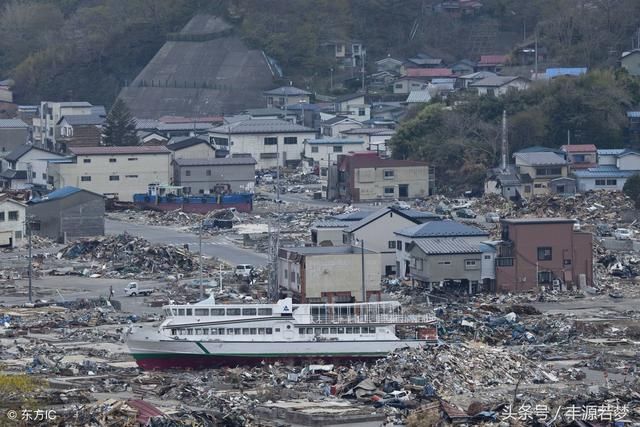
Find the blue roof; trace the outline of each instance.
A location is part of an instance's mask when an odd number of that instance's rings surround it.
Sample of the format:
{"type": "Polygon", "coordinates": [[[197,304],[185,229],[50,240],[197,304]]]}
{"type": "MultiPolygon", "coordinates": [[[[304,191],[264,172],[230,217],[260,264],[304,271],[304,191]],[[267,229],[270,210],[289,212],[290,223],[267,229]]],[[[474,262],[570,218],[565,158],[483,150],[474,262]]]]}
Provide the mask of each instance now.
{"type": "Polygon", "coordinates": [[[587,73],[587,67],[577,67],[575,68],[549,68],[546,70],[546,74],[549,78],[553,78],[561,76],[578,76],[587,73]]]}
{"type": "Polygon", "coordinates": [[[446,220],[444,221],[432,221],[406,228],[394,233],[396,234],[413,238],[444,237],[469,236],[488,236],[489,233],[476,227],[471,226],[450,220],[446,220]]]}
{"type": "Polygon", "coordinates": [[[325,138],[323,139],[310,139],[306,141],[308,144],[317,145],[341,145],[352,144],[363,145],[365,141],[361,139],[355,140],[346,139],[338,138],[325,138]]]}
{"type": "Polygon", "coordinates": [[[578,170],[573,173],[578,179],[593,178],[627,178],[638,172],[636,171],[626,171],[620,170],[617,168],[605,167],[601,167],[595,168],[590,168],[583,170],[578,170]]]}
{"type": "Polygon", "coordinates": [[[627,113],[627,117],[630,118],[640,118],[640,111],[628,111],[627,113]]]}
{"type": "Polygon", "coordinates": [[[485,253],[490,252],[497,252],[496,247],[492,245],[484,243],[480,243],[479,247],[481,252],[485,253]]]}
{"type": "Polygon", "coordinates": [[[92,192],[75,187],[67,186],[51,192],[46,195],[42,197],[33,199],[29,203],[33,204],[34,203],[41,203],[55,200],[62,199],[79,192],[84,191],[95,194],[98,196],[102,197],[102,196],[92,192]]]}
{"type": "Polygon", "coordinates": [[[331,219],[343,221],[359,221],[370,215],[374,211],[364,210],[358,210],[360,211],[350,212],[332,216],[331,219]]]}

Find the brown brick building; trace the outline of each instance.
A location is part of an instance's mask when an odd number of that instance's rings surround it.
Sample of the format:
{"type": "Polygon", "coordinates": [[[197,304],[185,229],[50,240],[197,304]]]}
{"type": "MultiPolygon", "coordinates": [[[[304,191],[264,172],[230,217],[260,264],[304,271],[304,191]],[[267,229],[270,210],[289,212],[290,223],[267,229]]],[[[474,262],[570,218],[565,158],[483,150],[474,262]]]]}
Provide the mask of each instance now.
{"type": "Polygon", "coordinates": [[[524,218],[522,219],[502,219],[501,224],[502,234],[496,259],[496,291],[515,292],[535,290],[542,286],[548,287],[561,285],[566,289],[575,289],[593,285],[592,234],[573,230],[574,220],[559,218],[524,218]]]}

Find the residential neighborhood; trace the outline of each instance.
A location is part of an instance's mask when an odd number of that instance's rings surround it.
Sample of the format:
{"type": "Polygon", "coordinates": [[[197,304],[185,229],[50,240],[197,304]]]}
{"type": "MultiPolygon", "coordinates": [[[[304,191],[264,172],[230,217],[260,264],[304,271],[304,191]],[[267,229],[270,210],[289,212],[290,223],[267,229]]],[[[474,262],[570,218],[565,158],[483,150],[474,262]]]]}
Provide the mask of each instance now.
{"type": "Polygon", "coordinates": [[[92,2],[24,0],[0,3],[0,389],[0,425],[131,426],[463,426],[634,427],[640,424],[640,5],[636,0],[539,2],[472,0],[390,1],[237,0],[92,2]]]}

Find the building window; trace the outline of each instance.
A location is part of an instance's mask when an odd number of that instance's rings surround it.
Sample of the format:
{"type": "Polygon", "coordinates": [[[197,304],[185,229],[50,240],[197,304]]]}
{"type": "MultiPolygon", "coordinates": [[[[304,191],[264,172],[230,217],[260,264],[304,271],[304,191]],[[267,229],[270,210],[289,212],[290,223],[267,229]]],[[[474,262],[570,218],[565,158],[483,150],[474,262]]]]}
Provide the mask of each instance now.
{"type": "Polygon", "coordinates": [[[341,146],[333,146],[333,152],[336,153],[342,153],[343,151],[343,147],[341,146]]]}
{"type": "Polygon", "coordinates": [[[507,257],[509,258],[497,258],[496,261],[496,266],[501,267],[512,267],[514,264],[514,258],[507,257]]]}
{"type": "Polygon", "coordinates": [[[277,159],[278,157],[278,153],[260,153],[260,158],[263,159],[277,159]]]}
{"type": "Polygon", "coordinates": [[[36,172],[32,172],[32,178],[35,179],[37,175],[36,176],[36,172]]]}
{"type": "Polygon", "coordinates": [[[191,171],[189,170],[185,170],[185,176],[189,176],[187,177],[191,176],[191,171]]]}
{"type": "Polygon", "coordinates": [[[414,261],[414,265],[417,270],[422,271],[423,271],[424,265],[424,260],[421,258],[416,258],[414,261]]]}
{"type": "Polygon", "coordinates": [[[542,271],[538,273],[538,283],[541,284],[546,284],[551,283],[552,276],[550,271],[542,271]]]}
{"type": "Polygon", "coordinates": [[[384,179],[393,179],[395,175],[394,170],[384,170],[383,175],[384,173],[384,179]]]}
{"type": "Polygon", "coordinates": [[[277,145],[278,141],[277,137],[265,137],[264,140],[264,145],[277,145]]]}
{"type": "Polygon", "coordinates": [[[491,256],[489,255],[484,255],[484,259],[486,260],[490,260],[491,258],[491,256]]]}
{"type": "Polygon", "coordinates": [[[387,196],[393,196],[395,192],[394,191],[394,187],[384,187],[384,195],[387,196]]]}
{"type": "Polygon", "coordinates": [[[564,259],[563,261],[563,265],[566,266],[570,266],[572,264],[572,260],[570,259],[564,259]]]}
{"type": "Polygon", "coordinates": [[[396,247],[398,250],[402,250],[402,241],[398,240],[397,241],[396,243],[396,247]]]}
{"type": "Polygon", "coordinates": [[[15,231],[15,238],[18,239],[22,239],[22,231],[18,230],[20,231],[15,231]]]}
{"type": "Polygon", "coordinates": [[[595,181],[595,185],[598,186],[602,186],[606,185],[606,180],[602,179],[596,179],[595,181]]]}
{"type": "Polygon", "coordinates": [[[0,222],[6,221],[5,220],[5,212],[3,211],[4,212],[0,212],[0,222]]]}
{"type": "Polygon", "coordinates": [[[543,184],[539,183],[534,184],[534,187],[537,188],[542,188],[544,187],[543,184]]]}
{"type": "Polygon", "coordinates": [[[8,214],[8,220],[11,221],[18,221],[19,217],[19,215],[18,211],[9,211],[8,214]]]}
{"type": "Polygon", "coordinates": [[[199,194],[204,194],[204,189],[199,189],[198,193],[199,191],[199,194]]]}
{"type": "Polygon", "coordinates": [[[439,261],[438,264],[441,265],[449,265],[452,263],[449,261],[439,261]]]}
{"type": "Polygon", "coordinates": [[[606,182],[607,185],[610,186],[616,186],[617,184],[617,180],[615,179],[608,179],[606,182]]]}
{"type": "Polygon", "coordinates": [[[83,161],[83,163],[91,163],[91,159],[87,158],[84,158],[83,161]]]}
{"type": "Polygon", "coordinates": [[[114,163],[118,161],[117,160],[116,158],[110,158],[109,161],[110,163],[114,163]]]}
{"type": "Polygon", "coordinates": [[[311,152],[313,153],[317,153],[319,152],[319,148],[316,146],[312,146],[311,148],[311,152]]]}
{"type": "Polygon", "coordinates": [[[550,247],[538,247],[537,252],[537,259],[540,261],[548,261],[552,260],[552,248],[550,247]]]}
{"type": "Polygon", "coordinates": [[[138,178],[138,175],[125,175],[126,178],[138,178]]]}
{"type": "Polygon", "coordinates": [[[91,180],[91,176],[82,176],[81,179],[82,182],[90,182],[91,180]]]}
{"type": "Polygon", "coordinates": [[[365,108],[359,108],[358,111],[358,116],[365,116],[366,112],[365,108]]]}
{"type": "Polygon", "coordinates": [[[561,175],[562,168],[536,168],[536,176],[546,176],[561,175]]]}
{"type": "Polygon", "coordinates": [[[139,159],[136,157],[131,157],[133,158],[128,158],[128,161],[136,161],[139,159]]]}
{"type": "Polygon", "coordinates": [[[524,190],[525,193],[531,193],[531,186],[529,185],[525,185],[524,190]]]}
{"type": "Polygon", "coordinates": [[[211,171],[212,170],[208,169],[206,171],[206,176],[211,176],[211,171]]]}
{"type": "Polygon", "coordinates": [[[393,86],[397,89],[401,89],[403,88],[403,84],[401,83],[397,83],[393,86]]]}
{"type": "Polygon", "coordinates": [[[478,260],[465,260],[465,270],[474,270],[479,269],[479,264],[478,260]]]}
{"type": "Polygon", "coordinates": [[[109,180],[112,181],[119,181],[119,176],[117,175],[111,175],[110,177],[109,175],[109,180]]]}
{"type": "Polygon", "coordinates": [[[396,249],[396,241],[388,241],[388,248],[391,249],[396,249]]]}
{"type": "Polygon", "coordinates": [[[42,180],[46,180],[47,179],[47,175],[46,173],[42,173],[42,180]]]}
{"type": "Polygon", "coordinates": [[[284,144],[287,145],[295,145],[299,142],[298,141],[297,137],[284,137],[284,144]]]}
{"type": "Polygon", "coordinates": [[[288,279],[288,270],[285,269],[284,272],[284,278],[287,279],[288,279]]]}

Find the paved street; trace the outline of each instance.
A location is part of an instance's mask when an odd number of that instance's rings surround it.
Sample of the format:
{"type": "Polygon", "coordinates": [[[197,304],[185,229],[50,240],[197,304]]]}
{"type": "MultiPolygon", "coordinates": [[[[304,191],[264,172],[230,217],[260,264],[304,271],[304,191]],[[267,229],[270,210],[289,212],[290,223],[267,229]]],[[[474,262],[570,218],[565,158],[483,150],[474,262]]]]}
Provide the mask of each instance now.
{"type": "MultiPolygon", "coordinates": [[[[181,246],[188,243],[190,250],[197,252],[199,240],[197,234],[186,232],[181,232],[171,228],[167,227],[134,224],[107,219],[105,224],[106,228],[106,234],[119,234],[125,232],[142,237],[153,243],[170,244],[181,246]]],[[[225,240],[224,236],[203,238],[203,254],[209,256],[218,258],[232,265],[245,263],[257,266],[265,266],[268,262],[268,258],[267,254],[257,253],[247,249],[240,248],[225,240]]]]}

